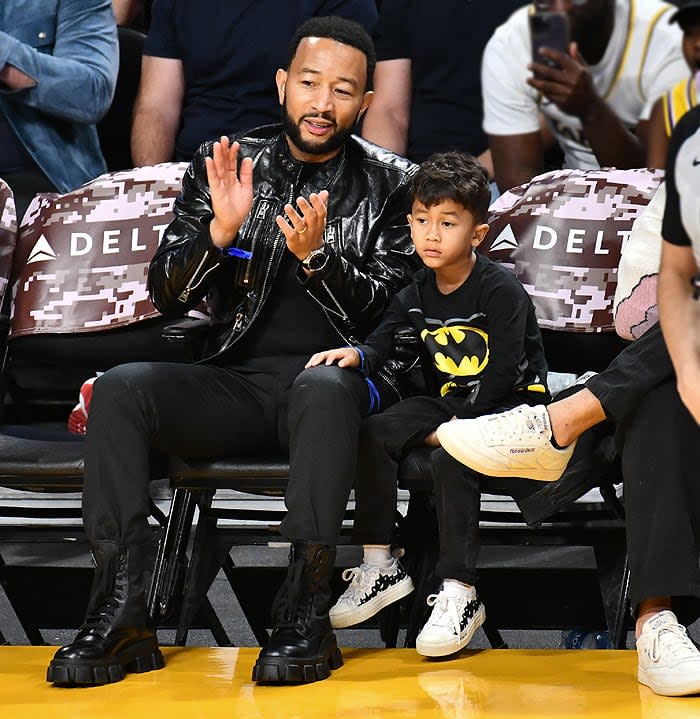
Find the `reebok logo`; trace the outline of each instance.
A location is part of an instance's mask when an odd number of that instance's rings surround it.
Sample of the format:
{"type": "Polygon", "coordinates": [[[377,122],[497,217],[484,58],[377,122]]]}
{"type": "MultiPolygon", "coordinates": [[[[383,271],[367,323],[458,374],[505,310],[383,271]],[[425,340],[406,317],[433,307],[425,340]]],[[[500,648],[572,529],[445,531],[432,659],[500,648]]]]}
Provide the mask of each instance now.
{"type": "Polygon", "coordinates": [[[511,448],[510,451],[511,454],[523,454],[535,452],[535,448],[511,448]]]}
{"type": "Polygon", "coordinates": [[[43,234],[42,233],[30,253],[26,264],[28,264],[41,261],[54,260],[58,257],[55,252],[43,234]]]}

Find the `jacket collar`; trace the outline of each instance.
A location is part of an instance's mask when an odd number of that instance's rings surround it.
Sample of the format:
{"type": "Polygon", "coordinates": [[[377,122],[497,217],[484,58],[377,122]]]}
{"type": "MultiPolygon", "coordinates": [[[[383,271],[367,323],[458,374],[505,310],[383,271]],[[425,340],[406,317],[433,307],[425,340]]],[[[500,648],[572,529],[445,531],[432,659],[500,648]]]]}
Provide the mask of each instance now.
{"type": "Polygon", "coordinates": [[[347,154],[346,143],[334,157],[323,163],[305,163],[293,157],[291,153],[284,133],[280,133],[274,141],[271,150],[272,167],[280,167],[293,178],[299,177],[303,173],[305,182],[313,177],[315,185],[319,187],[331,187],[344,168],[347,154]]]}

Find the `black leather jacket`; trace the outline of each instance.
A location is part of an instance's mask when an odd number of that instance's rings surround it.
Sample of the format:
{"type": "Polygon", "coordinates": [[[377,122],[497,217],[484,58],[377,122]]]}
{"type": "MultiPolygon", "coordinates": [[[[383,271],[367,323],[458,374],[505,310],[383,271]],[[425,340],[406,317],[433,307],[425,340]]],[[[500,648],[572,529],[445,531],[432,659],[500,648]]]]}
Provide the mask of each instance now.
{"type": "Polygon", "coordinates": [[[317,166],[300,163],[291,156],[280,126],[265,126],[232,138],[241,144],[240,156],[253,158],[255,202],[233,245],[253,253],[251,261],[223,255],[212,243],[208,228],[213,216],[203,157],[212,152],[212,142],[202,144],[184,175],[182,190],[174,204],[174,217],[149,267],[148,286],[154,305],[166,316],[181,315],[198,305],[206,294],[212,324],[205,352],[204,362],[241,341],[262,310],[286,247],[285,238],[275,224],[276,215],[284,215],[283,204],[326,188],[329,192],[325,245],[331,257],[324,268],[308,277],[300,268],[298,277],[310,295],[319,303],[338,334],[339,345],[352,344],[364,338],[378,324],[393,294],[408,282],[417,265],[405,216],[410,209],[409,181],[416,168],[409,161],[354,136],[332,160],[317,166]]]}

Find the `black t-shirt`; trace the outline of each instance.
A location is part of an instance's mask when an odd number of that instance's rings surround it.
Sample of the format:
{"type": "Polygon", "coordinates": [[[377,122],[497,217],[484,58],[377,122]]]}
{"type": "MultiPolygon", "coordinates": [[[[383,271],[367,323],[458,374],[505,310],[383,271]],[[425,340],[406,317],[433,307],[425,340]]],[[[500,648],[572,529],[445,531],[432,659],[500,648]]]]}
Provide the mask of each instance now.
{"type": "Polygon", "coordinates": [[[515,392],[533,392],[545,402],[548,397],[546,386],[546,364],[541,336],[532,302],[520,282],[509,271],[486,257],[477,254],[476,262],[469,276],[459,288],[446,295],[438,289],[433,270],[425,269],[417,272],[414,282],[396,296],[380,325],[360,348],[365,355],[365,370],[371,374],[390,356],[395,334],[399,328],[411,325],[417,329],[430,364],[423,368],[430,377],[429,382],[440,395],[462,396],[471,405],[485,411],[498,407],[515,392]]]}
{"type": "Polygon", "coordinates": [[[456,149],[477,155],[487,148],[487,141],[482,129],[482,102],[480,72],[483,51],[494,30],[506,20],[514,10],[526,4],[524,0],[383,0],[375,37],[378,60],[411,59],[412,95],[407,154],[412,161],[421,162],[433,153],[456,149]]]}
{"type": "Polygon", "coordinates": [[[271,289],[260,315],[242,340],[226,357],[226,361],[265,357],[310,355],[343,344],[343,340],[334,329],[320,306],[308,294],[298,276],[300,262],[290,252],[285,251],[271,289]]]}
{"type": "Polygon", "coordinates": [[[290,3],[279,0],[154,0],[151,23],[144,49],[145,55],[182,60],[185,80],[185,93],[181,123],[176,139],[175,159],[189,161],[201,142],[226,134],[280,121],[280,112],[275,81],[275,70],[286,65],[289,42],[294,32],[306,19],[318,15],[339,15],[358,21],[372,33],[377,17],[373,0],[296,0],[290,3]]]}
{"type": "Polygon", "coordinates": [[[695,256],[700,258],[700,106],[696,106],[683,116],[673,131],[667,156],[666,179],[666,201],[662,229],[663,240],[673,244],[693,247],[695,256]]]}

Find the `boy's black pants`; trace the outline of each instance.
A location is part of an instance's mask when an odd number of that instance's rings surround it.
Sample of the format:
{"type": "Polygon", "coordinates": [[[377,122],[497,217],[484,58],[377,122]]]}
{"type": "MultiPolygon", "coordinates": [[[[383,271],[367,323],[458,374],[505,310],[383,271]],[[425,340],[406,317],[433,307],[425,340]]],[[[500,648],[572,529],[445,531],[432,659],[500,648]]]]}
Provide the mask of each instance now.
{"type": "MultiPolygon", "coordinates": [[[[380,414],[371,416],[362,423],[355,489],[356,504],[353,537],[358,544],[392,544],[397,498],[398,464],[410,450],[424,445],[425,438],[442,423],[454,417],[467,418],[487,413],[473,408],[458,397],[437,398],[420,396],[401,401],[380,414]]],[[[467,468],[440,448],[431,451],[431,472],[434,484],[439,531],[440,555],[435,574],[442,578],[451,578],[471,584],[475,581],[475,568],[479,550],[479,516],[482,475],[467,468]]],[[[511,408],[525,402],[532,402],[532,394],[514,393],[501,407],[493,409],[489,413],[511,408]]]]}

